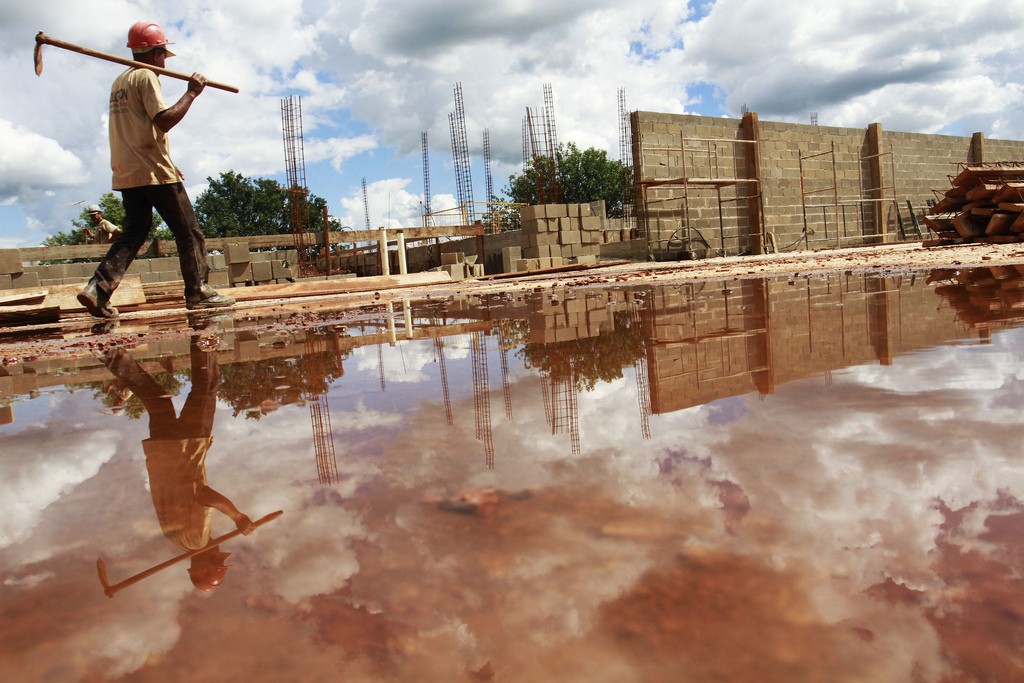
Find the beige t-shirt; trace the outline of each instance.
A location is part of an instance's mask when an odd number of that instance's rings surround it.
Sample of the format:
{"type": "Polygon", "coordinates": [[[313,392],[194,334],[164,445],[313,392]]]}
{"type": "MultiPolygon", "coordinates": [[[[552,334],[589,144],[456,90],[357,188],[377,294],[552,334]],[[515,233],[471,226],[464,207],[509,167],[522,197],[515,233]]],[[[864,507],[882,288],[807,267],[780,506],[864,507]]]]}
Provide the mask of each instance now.
{"type": "Polygon", "coordinates": [[[107,244],[112,242],[115,238],[121,234],[121,228],[113,224],[109,221],[105,219],[101,219],[99,223],[95,225],[96,244],[107,244]]]}
{"type": "Polygon", "coordinates": [[[187,551],[205,547],[210,540],[212,509],[201,505],[196,499],[199,489],[206,484],[205,458],[212,443],[212,437],[174,440],[146,439],[142,442],[150,483],[150,491],[158,520],[165,537],[180,548],[187,551]]]}
{"type": "Polygon", "coordinates": [[[181,182],[178,170],[170,158],[168,136],[153,123],[153,118],[168,107],[163,98],[161,85],[156,74],[148,69],[133,68],[124,72],[115,79],[111,89],[109,113],[109,135],[111,154],[112,186],[114,190],[153,185],[167,184],[181,182]]]}

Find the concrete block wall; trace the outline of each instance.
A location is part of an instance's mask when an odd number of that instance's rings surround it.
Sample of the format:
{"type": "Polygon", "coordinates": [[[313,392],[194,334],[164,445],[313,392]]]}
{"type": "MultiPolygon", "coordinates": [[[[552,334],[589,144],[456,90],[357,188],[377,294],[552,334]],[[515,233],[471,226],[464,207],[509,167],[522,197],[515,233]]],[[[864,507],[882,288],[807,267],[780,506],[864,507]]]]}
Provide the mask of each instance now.
{"type": "MultiPolygon", "coordinates": [[[[865,129],[760,121],[756,125],[759,144],[764,226],[778,248],[818,248],[900,241],[898,214],[910,239],[914,237],[908,199],[919,222],[936,192],[949,189],[949,177],[959,172],[958,163],[1024,160],[1024,142],[953,136],[881,131],[877,154],[871,149],[871,127],[865,129]],[[868,202],[880,186],[887,202],[868,202]]],[[[638,179],[692,178],[742,179],[755,177],[750,165],[755,146],[744,141],[743,120],[646,112],[635,112],[632,118],[634,159],[638,179]]],[[[680,187],[649,187],[645,213],[639,196],[636,204],[641,227],[651,236],[653,252],[665,251],[669,239],[683,237],[699,247],[708,242],[707,255],[750,253],[756,251],[759,225],[753,224],[744,197],[755,193],[750,183],[717,186],[691,184],[684,190],[680,187]]]]}
{"type": "MultiPolygon", "coordinates": [[[[296,274],[297,253],[294,249],[259,252],[249,252],[247,245],[229,245],[227,250],[233,262],[228,263],[228,254],[211,254],[207,257],[210,268],[209,283],[215,287],[221,287],[286,282],[296,274]]],[[[40,265],[24,265],[17,250],[0,250],[0,289],[17,289],[85,283],[95,271],[98,262],[81,262],[40,265]]],[[[133,261],[125,274],[138,276],[143,284],[181,281],[180,261],[176,256],[157,258],[140,258],[133,261]]]]}

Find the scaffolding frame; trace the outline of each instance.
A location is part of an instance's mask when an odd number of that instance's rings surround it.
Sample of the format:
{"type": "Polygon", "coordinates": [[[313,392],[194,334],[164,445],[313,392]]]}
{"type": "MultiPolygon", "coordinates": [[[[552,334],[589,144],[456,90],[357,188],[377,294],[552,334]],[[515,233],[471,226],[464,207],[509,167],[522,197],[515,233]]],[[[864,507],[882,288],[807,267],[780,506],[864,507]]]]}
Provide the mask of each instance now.
{"type": "Polygon", "coordinates": [[[877,239],[883,241],[888,233],[888,219],[878,210],[875,215],[876,233],[866,235],[863,228],[867,223],[864,214],[868,208],[874,206],[880,208],[891,201],[893,213],[902,238],[906,238],[899,215],[899,200],[896,183],[895,158],[891,141],[888,151],[871,154],[859,154],[857,161],[857,186],[861,190],[856,197],[841,197],[839,191],[839,165],[836,155],[836,144],[833,139],[830,150],[799,155],[799,168],[803,225],[801,237],[805,249],[809,249],[814,230],[809,225],[808,210],[822,209],[821,220],[824,234],[820,241],[828,244],[834,240],[834,246],[842,247],[845,241],[854,240],[861,242],[877,239]],[[832,184],[808,190],[804,162],[826,156],[830,157],[832,184]],[[863,167],[865,163],[877,163],[880,176],[883,159],[889,158],[891,184],[887,186],[881,176],[877,187],[865,187],[863,167]],[[848,235],[847,207],[856,206],[860,230],[856,235],[848,235]],[[831,192],[832,203],[810,204],[809,198],[831,192]],[[834,239],[829,236],[828,211],[829,207],[834,211],[834,239]],[[868,197],[869,193],[878,193],[879,197],[868,197]],[[886,197],[886,191],[891,191],[892,197],[886,197]]]}
{"type": "MultiPolygon", "coordinates": [[[[759,172],[753,177],[731,177],[720,174],[723,155],[719,154],[719,145],[741,146],[750,144],[755,151],[759,143],[757,139],[688,137],[680,135],[680,146],[640,146],[646,152],[679,153],[682,175],[662,178],[648,178],[637,181],[643,210],[644,226],[648,243],[648,256],[653,259],[656,245],[663,245],[657,251],[661,253],[679,251],[694,259],[697,255],[690,247],[695,243],[703,243],[709,250],[714,248],[698,229],[692,226],[690,199],[690,192],[714,189],[717,200],[719,255],[724,256],[727,252],[723,207],[726,203],[753,200],[763,202],[759,172]],[[650,223],[651,205],[657,203],[678,202],[681,198],[683,207],[682,226],[666,238],[653,238],[650,223]],[[722,187],[751,186],[755,189],[752,193],[725,199],[722,195],[722,187]],[[703,153],[707,160],[705,165],[708,172],[707,176],[690,175],[697,168],[697,153],[703,153]],[[672,189],[681,188],[681,196],[674,193],[653,200],[649,197],[651,189],[672,189]]],[[[726,156],[734,164],[748,156],[734,153],[726,156]]],[[[764,234],[764,210],[759,212],[759,231],[764,234]]],[[[740,253],[742,235],[736,234],[737,248],[735,253],[740,253]]]]}

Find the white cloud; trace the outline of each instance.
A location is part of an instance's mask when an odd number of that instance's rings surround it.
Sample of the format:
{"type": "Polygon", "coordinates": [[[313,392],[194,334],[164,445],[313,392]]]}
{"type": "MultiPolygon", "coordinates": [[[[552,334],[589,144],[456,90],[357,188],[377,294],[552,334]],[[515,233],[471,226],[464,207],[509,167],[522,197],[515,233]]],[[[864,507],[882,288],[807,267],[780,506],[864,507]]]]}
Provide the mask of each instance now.
{"type": "MultiPolygon", "coordinates": [[[[0,200],[14,198],[25,218],[0,225],[0,241],[39,240],[26,227],[31,219],[53,233],[78,216],[72,202],[97,197],[109,187],[104,106],[109,82],[121,67],[46,47],[44,75],[36,79],[25,43],[42,26],[52,37],[123,55],[126,27],[143,15],[164,24],[179,54],[167,66],[238,86],[239,95],[208,90],[172,135],[172,152],[193,186],[228,169],[251,176],[284,178],[280,98],[302,96],[307,176],[312,193],[327,198],[333,214],[362,217],[361,179],[403,187],[413,199],[391,218],[418,223],[418,196],[421,192],[420,132],[429,132],[433,190],[439,197],[455,194],[448,115],[454,108],[453,85],[462,84],[476,199],[483,197],[482,132],[490,131],[495,190],[522,164],[521,127],[526,108],[543,106],[543,84],[552,84],[558,139],[618,152],[617,88],[625,88],[628,109],[736,115],[744,104],[767,120],[804,120],[815,110],[822,125],[862,126],[877,120],[888,130],[968,134],[978,129],[990,137],[1024,138],[1024,111],[1017,57],[1024,43],[1024,5],[986,0],[967,9],[953,0],[816,4],[762,0],[718,0],[714,3],[504,0],[484,6],[467,0],[266,3],[185,1],[156,11],[146,4],[124,0],[91,0],[54,9],[48,3],[4,4],[0,34],[0,68],[9,78],[0,118],[7,121],[24,153],[0,163],[0,200]]],[[[374,201],[371,224],[387,223],[387,202],[374,201]]],[[[163,78],[169,99],[183,90],[183,83],[163,78]]]]}

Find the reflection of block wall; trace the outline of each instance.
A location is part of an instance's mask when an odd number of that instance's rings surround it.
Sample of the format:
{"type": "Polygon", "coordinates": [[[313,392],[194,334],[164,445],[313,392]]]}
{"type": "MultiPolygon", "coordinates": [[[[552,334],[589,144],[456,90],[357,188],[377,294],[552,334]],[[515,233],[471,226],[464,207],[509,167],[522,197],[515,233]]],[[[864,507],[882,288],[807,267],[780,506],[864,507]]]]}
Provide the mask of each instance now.
{"type": "Polygon", "coordinates": [[[652,412],[670,412],[724,398],[754,392],[770,394],[781,384],[807,378],[823,378],[826,373],[858,365],[891,363],[896,355],[929,347],[942,340],[976,336],[949,306],[939,306],[935,289],[909,277],[882,278],[836,274],[827,278],[735,281],[654,291],[648,360],[652,412]]]}
{"type": "MultiPolygon", "coordinates": [[[[875,150],[871,130],[761,121],[756,126],[760,163],[765,230],[780,248],[817,248],[900,240],[896,209],[910,238],[914,236],[907,200],[911,201],[918,220],[935,198],[934,190],[946,191],[961,162],[1024,160],[1024,141],[986,140],[978,133],[975,138],[885,131],[873,124],[881,134],[875,150]],[[878,197],[879,189],[889,201],[883,203],[860,201],[878,197]]],[[[635,112],[632,117],[634,166],[638,180],[681,178],[697,179],[747,179],[757,176],[749,164],[756,145],[736,141],[755,137],[744,132],[742,120],[645,112],[635,112]]],[[[653,251],[661,256],[670,238],[683,236],[698,246],[703,240],[710,244],[709,257],[722,252],[733,255],[756,251],[759,226],[752,219],[744,197],[754,193],[748,183],[720,186],[696,183],[681,187],[649,187],[645,225],[654,243],[653,251]]]]}

